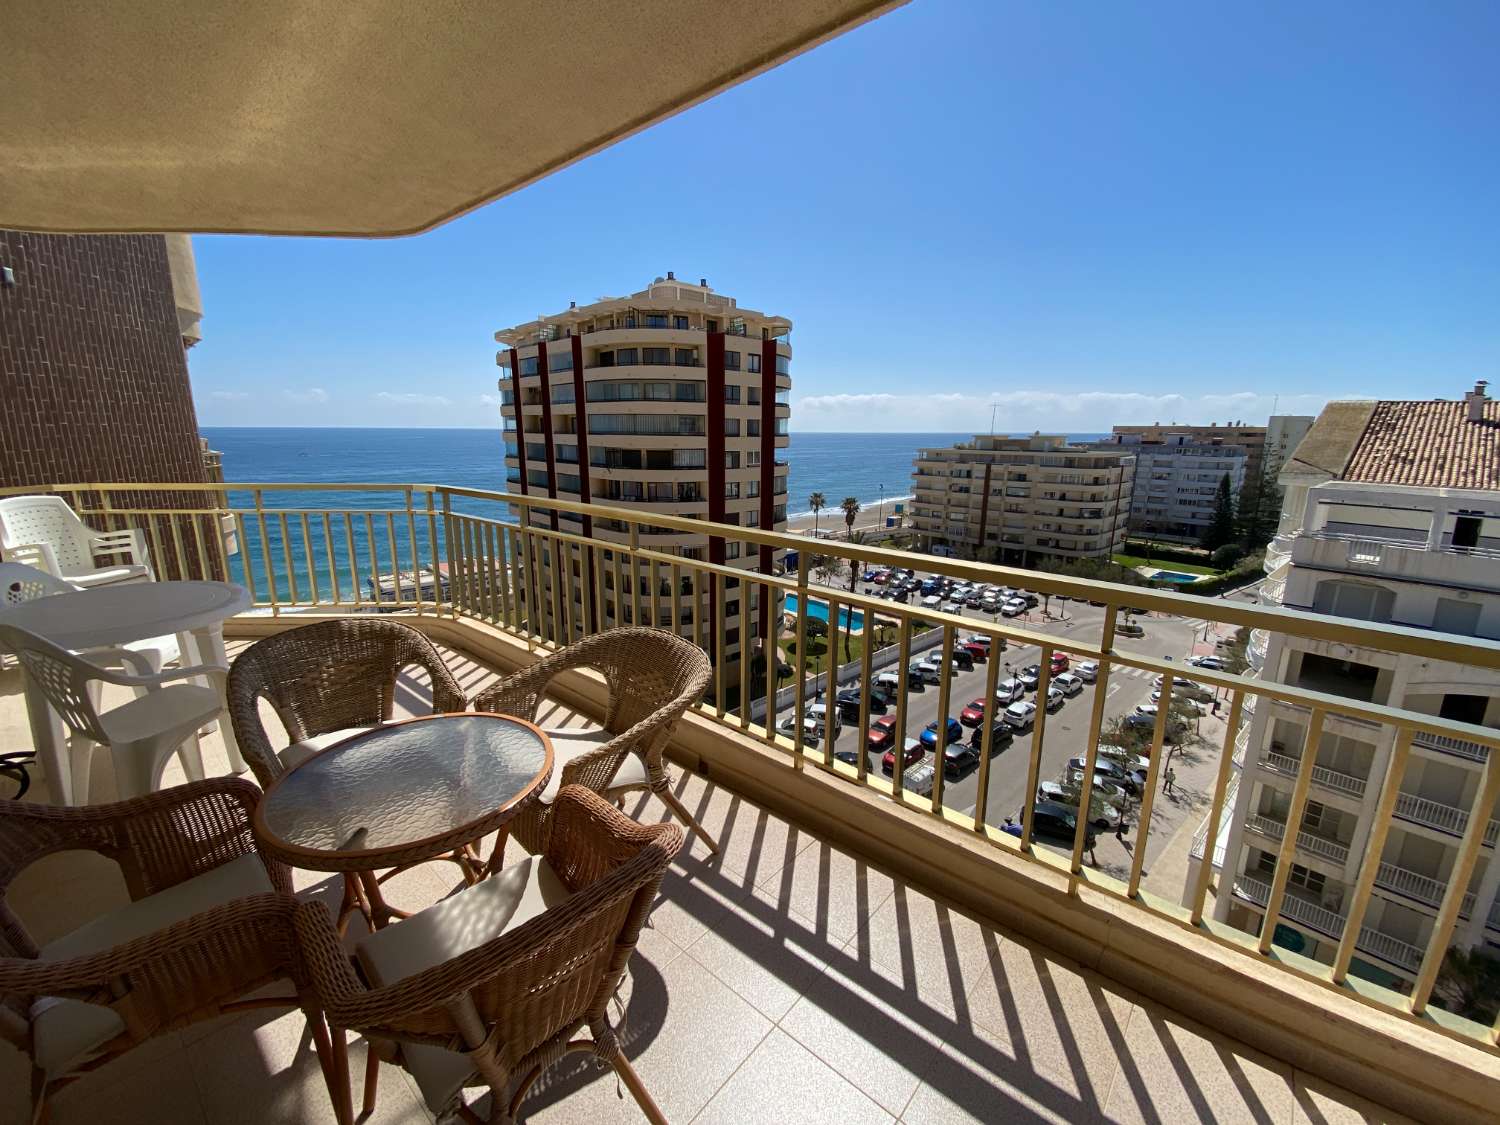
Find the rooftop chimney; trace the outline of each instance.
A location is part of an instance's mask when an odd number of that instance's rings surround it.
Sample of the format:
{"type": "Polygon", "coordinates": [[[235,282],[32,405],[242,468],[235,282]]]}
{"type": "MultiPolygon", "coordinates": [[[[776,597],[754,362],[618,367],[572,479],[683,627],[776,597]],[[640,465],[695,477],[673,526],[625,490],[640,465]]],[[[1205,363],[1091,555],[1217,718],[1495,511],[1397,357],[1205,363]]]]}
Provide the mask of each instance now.
{"type": "Polygon", "coordinates": [[[1488,401],[1486,394],[1487,381],[1478,379],[1473,390],[1465,395],[1466,412],[1467,420],[1471,422],[1483,421],[1485,405],[1488,401]]]}
{"type": "Polygon", "coordinates": [[[707,288],[707,282],[706,278],[700,278],[700,287],[707,288]]]}
{"type": "Polygon", "coordinates": [[[675,280],[675,275],[674,271],[669,270],[666,275],[666,279],[670,281],[675,280]]]}

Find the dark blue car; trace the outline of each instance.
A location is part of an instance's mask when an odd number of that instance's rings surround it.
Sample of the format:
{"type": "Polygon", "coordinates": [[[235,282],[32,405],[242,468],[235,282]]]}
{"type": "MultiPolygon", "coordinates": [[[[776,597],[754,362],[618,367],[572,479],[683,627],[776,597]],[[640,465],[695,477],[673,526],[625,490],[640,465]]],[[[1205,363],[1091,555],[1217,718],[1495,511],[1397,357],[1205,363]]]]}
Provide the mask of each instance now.
{"type": "MultiPolygon", "coordinates": [[[[963,736],[963,728],[956,718],[949,717],[946,721],[946,735],[945,744],[962,741],[963,736]]],[[[935,721],[925,727],[920,737],[920,741],[924,748],[931,749],[935,748],[937,740],[937,731],[939,723],[935,721]]]]}

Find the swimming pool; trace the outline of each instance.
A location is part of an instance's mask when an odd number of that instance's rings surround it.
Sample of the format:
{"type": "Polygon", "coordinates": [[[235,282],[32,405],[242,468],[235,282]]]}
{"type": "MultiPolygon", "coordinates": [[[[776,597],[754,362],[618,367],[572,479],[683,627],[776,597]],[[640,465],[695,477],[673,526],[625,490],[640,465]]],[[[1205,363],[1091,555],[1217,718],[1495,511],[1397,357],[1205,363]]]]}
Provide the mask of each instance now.
{"type": "MultiPolygon", "coordinates": [[[[847,607],[840,606],[838,626],[839,630],[850,629],[857,631],[863,629],[863,612],[857,609],[852,611],[847,607]]],[[[807,611],[809,616],[827,622],[829,613],[827,603],[811,599],[807,611]]],[[[796,595],[787,595],[785,599],[785,612],[795,615],[798,611],[799,600],[796,595]]]]}
{"type": "Polygon", "coordinates": [[[1206,576],[1165,570],[1157,570],[1149,576],[1155,580],[1159,580],[1179,584],[1190,584],[1195,583],[1201,578],[1206,576]]]}

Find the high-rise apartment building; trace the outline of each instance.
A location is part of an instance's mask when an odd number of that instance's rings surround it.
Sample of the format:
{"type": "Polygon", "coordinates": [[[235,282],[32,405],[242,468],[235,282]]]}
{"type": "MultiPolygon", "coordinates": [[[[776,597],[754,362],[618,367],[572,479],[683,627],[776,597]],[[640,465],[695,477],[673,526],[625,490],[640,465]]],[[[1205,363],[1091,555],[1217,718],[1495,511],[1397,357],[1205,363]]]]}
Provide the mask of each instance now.
{"type": "Polygon", "coordinates": [[[1221,481],[1229,479],[1231,496],[1238,496],[1247,479],[1247,451],[1240,446],[1198,444],[1189,433],[1167,432],[1160,441],[1144,441],[1134,434],[1117,434],[1097,447],[1133,450],[1137,459],[1128,523],[1130,533],[1158,541],[1198,544],[1211,529],[1221,481]]]}
{"type": "Polygon", "coordinates": [[[978,434],[970,443],[918,450],[913,476],[912,526],[917,533],[920,549],[950,550],[961,557],[997,560],[1005,564],[1030,565],[1046,557],[1067,560],[1089,557],[1108,558],[1124,545],[1135,467],[1134,453],[1070,445],[1062,435],[1036,435],[1018,438],[978,434]]]}
{"type": "MultiPolygon", "coordinates": [[[[638,510],[644,520],[655,514],[782,531],[786,521],[790,320],[741,307],[706,284],[679,281],[670,272],[639,293],[580,306],[497,332],[508,488],[513,492],[638,510]]],[[[771,548],[746,549],[724,538],[647,525],[639,531],[639,544],[653,551],[768,573],[781,564],[771,548]]],[[[581,515],[533,512],[535,526],[574,531],[608,542],[628,542],[626,526],[581,515]]],[[[737,661],[744,619],[739,590],[725,592],[726,657],[737,661]]],[[[630,623],[633,612],[630,600],[617,607],[607,588],[603,610],[610,622],[630,623]]],[[[766,611],[755,597],[751,633],[763,637],[766,611]]],[[[672,628],[670,610],[656,625],[672,628]]]]}
{"type": "MultiPolygon", "coordinates": [[[[1325,614],[1500,639],[1500,409],[1478,385],[1460,401],[1337,402],[1327,406],[1279,475],[1286,492],[1280,531],[1268,550],[1262,600],[1307,614],[1325,614]]],[[[1393,824],[1378,857],[1370,908],[1364,916],[1351,972],[1402,989],[1413,980],[1448,883],[1487,758],[1484,748],[1461,740],[1417,733],[1398,781],[1393,824]]],[[[1392,728],[1329,713],[1318,745],[1276,941],[1327,963],[1335,954],[1394,748],[1392,728]]],[[[1263,679],[1486,726],[1500,726],[1500,678],[1493,670],[1257,631],[1248,646],[1251,665],[1263,679]]],[[[1303,710],[1262,700],[1239,733],[1235,751],[1242,770],[1222,856],[1216,915],[1252,933],[1259,928],[1282,840],[1310,717],[1303,710]]],[[[1454,944],[1500,944],[1500,866],[1494,851],[1500,824],[1491,820],[1460,913],[1454,944]]]]}

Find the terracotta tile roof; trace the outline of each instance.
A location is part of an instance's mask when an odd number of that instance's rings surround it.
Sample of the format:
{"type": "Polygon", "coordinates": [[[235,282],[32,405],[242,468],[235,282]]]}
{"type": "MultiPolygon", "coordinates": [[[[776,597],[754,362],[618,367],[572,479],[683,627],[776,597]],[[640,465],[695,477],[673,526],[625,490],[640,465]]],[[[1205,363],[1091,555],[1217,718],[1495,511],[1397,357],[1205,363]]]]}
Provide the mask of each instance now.
{"type": "Polygon", "coordinates": [[[1482,419],[1469,422],[1464,401],[1378,401],[1341,477],[1345,480],[1399,485],[1500,490],[1500,401],[1485,401],[1482,419]]]}

